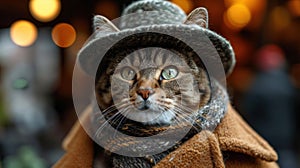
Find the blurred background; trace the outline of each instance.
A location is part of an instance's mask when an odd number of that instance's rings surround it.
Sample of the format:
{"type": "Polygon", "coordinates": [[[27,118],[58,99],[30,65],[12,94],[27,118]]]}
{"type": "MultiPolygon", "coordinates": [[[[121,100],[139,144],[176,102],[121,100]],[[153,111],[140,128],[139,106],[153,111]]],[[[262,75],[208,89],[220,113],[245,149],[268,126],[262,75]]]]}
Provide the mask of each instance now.
{"type": "MultiPolygon", "coordinates": [[[[72,100],[72,73],[77,53],[92,32],[91,21],[94,14],[100,14],[112,19],[119,17],[121,12],[133,0],[89,0],[83,1],[73,0],[0,0],[0,167],[9,168],[38,168],[49,167],[62,156],[61,142],[77,119],[72,100]]],[[[236,54],[237,64],[235,69],[227,82],[232,104],[250,124],[258,132],[272,144],[279,154],[281,166],[290,168],[299,167],[300,136],[299,132],[300,126],[300,60],[300,0],[171,0],[188,12],[195,8],[200,6],[208,8],[210,21],[209,27],[228,39],[232,44],[236,54]]]]}

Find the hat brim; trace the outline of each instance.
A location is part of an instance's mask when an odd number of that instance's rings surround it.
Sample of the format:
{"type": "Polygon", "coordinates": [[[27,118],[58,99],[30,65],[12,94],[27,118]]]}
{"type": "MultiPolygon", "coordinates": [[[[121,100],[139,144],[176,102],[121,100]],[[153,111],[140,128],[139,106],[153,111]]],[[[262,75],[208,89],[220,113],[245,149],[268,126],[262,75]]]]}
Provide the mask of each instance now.
{"type": "MultiPolygon", "coordinates": [[[[228,76],[234,68],[235,62],[235,56],[231,45],[227,40],[214,32],[196,25],[170,25],[167,24],[163,25],[142,26],[132,29],[126,29],[118,32],[100,35],[93,35],[98,38],[93,38],[89,41],[86,44],[78,53],[78,60],[82,69],[89,74],[95,76],[99,65],[103,57],[109,52],[114,51],[116,54],[118,50],[121,51],[127,48],[148,47],[152,47],[173,48],[177,50],[183,49],[179,42],[183,42],[197,53],[197,51],[201,51],[201,55],[212,61],[217,60],[221,60],[225,73],[228,76]]],[[[115,57],[111,53],[109,57],[115,57]]]]}

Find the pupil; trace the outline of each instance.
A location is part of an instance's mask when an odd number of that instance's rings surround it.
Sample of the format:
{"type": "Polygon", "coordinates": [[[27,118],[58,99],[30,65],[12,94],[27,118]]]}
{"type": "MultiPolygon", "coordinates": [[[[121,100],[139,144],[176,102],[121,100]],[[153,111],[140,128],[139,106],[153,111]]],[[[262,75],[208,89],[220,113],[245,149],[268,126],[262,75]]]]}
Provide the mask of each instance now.
{"type": "Polygon", "coordinates": [[[169,75],[171,78],[172,74],[172,70],[169,70],[169,75]]]}
{"type": "Polygon", "coordinates": [[[177,71],[174,69],[171,68],[163,70],[162,76],[163,78],[168,80],[169,79],[173,78],[177,75],[177,71]]]}

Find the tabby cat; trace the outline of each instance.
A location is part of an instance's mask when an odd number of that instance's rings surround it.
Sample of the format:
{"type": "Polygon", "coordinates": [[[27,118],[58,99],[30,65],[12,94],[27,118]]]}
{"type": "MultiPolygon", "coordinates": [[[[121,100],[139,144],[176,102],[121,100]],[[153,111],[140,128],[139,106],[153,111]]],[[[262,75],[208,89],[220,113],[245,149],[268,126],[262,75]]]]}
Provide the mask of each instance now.
{"type": "MultiPolygon", "coordinates": [[[[95,83],[95,90],[96,100],[94,103],[94,111],[92,115],[92,124],[95,140],[108,136],[112,136],[109,143],[111,151],[107,151],[95,143],[95,151],[94,167],[121,167],[132,168],[137,167],[150,168],[175,149],[184,142],[203,129],[209,127],[215,127],[220,121],[226,112],[227,96],[225,89],[214,80],[209,78],[208,73],[196,53],[181,46],[171,40],[179,48],[164,46],[155,46],[151,45],[147,46],[130,48],[115,49],[112,55],[108,55],[104,56],[98,68],[95,83]],[[159,139],[155,142],[150,142],[146,145],[133,139],[114,139],[114,134],[119,131],[127,135],[138,137],[146,137],[163,133],[167,130],[172,130],[165,134],[170,136],[174,135],[180,130],[187,127],[191,128],[183,138],[166,151],[149,156],[133,157],[119,155],[115,151],[136,146],[147,146],[152,149],[157,143],[164,143],[169,141],[164,139],[159,139]],[[102,131],[108,126],[112,126],[116,132],[108,132],[102,131]]],[[[115,32],[119,31],[112,23],[102,16],[96,16],[94,21],[96,37],[102,37],[102,33],[115,32]]],[[[186,19],[185,24],[196,24],[202,27],[207,27],[207,11],[200,8],[190,14],[186,19]]]]}
{"type": "MultiPolygon", "coordinates": [[[[197,116],[199,109],[203,107],[210,100],[210,86],[209,79],[205,70],[199,66],[191,59],[187,60],[188,57],[176,51],[152,47],[154,48],[145,48],[132,51],[129,50],[119,54],[112,60],[106,60],[109,62],[101,63],[107,65],[106,70],[102,72],[99,68],[96,83],[96,90],[97,104],[106,118],[107,121],[101,125],[95,124],[99,128],[95,128],[97,134],[101,134],[101,130],[105,124],[109,124],[114,125],[116,130],[120,130],[127,123],[141,123],[146,131],[148,127],[161,127],[167,125],[178,125],[184,122],[193,123],[197,116]]],[[[99,117],[95,114],[96,123],[99,117]]]]}

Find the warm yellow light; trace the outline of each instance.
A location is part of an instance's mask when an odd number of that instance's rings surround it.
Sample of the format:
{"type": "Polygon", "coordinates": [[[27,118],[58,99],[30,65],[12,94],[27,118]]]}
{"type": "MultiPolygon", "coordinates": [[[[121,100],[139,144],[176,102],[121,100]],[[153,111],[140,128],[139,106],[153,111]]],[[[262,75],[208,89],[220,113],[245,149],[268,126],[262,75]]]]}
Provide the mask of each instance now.
{"type": "Polygon", "coordinates": [[[288,3],[288,7],[290,11],[291,11],[293,15],[300,16],[300,0],[290,0],[288,3]]]}
{"type": "Polygon", "coordinates": [[[243,4],[248,7],[248,8],[252,10],[253,9],[257,8],[263,1],[261,0],[224,0],[225,6],[228,7],[229,7],[235,4],[243,4]]]}
{"type": "Polygon", "coordinates": [[[52,38],[55,44],[60,47],[65,48],[71,46],[74,42],[76,38],[76,32],[72,25],[65,23],[60,23],[55,26],[52,31],[52,38]]]}
{"type": "Polygon", "coordinates": [[[29,3],[29,8],[31,13],[34,18],[38,20],[43,22],[47,22],[52,20],[56,18],[60,12],[61,6],[60,0],[31,0],[29,3]]]}
{"type": "Polygon", "coordinates": [[[192,8],[193,10],[193,5],[192,0],[171,0],[171,1],[179,6],[187,13],[191,12],[192,8]]]}
{"type": "Polygon", "coordinates": [[[24,20],[20,20],[13,23],[10,29],[10,36],[13,42],[18,45],[24,47],[32,45],[35,41],[37,37],[37,29],[35,26],[35,25],[28,21],[24,20]]]}
{"type": "Polygon", "coordinates": [[[225,19],[228,23],[229,24],[235,28],[242,28],[246,26],[251,20],[251,13],[248,7],[242,4],[235,4],[228,8],[228,9],[225,14],[225,19]]]}

